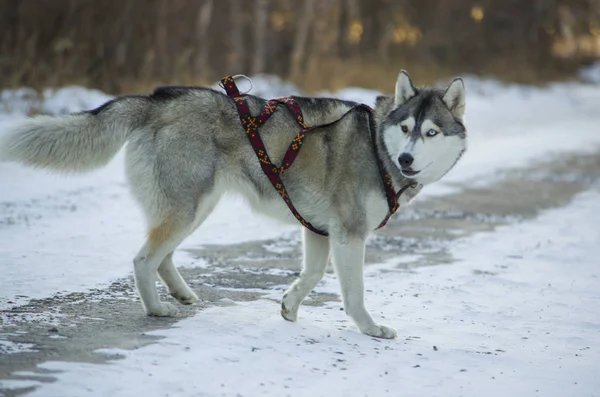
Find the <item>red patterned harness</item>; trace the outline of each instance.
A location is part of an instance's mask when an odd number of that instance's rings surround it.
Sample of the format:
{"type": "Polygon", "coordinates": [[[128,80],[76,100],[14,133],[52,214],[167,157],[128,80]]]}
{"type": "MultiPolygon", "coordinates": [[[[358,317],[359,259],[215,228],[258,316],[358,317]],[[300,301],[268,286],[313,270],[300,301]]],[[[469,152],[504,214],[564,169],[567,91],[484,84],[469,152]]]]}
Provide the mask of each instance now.
{"type": "MultiPolygon", "coordinates": [[[[286,97],[269,100],[261,109],[259,115],[255,117],[251,115],[246,98],[239,91],[232,76],[220,80],[228,96],[235,102],[242,126],[257,156],[263,171],[293,214],[304,227],[319,235],[327,236],[327,233],[316,228],[303,218],[295,208],[291,201],[280,175],[287,171],[294,161],[300,150],[307,132],[330,125],[336,122],[316,126],[306,127],[301,109],[292,97],[286,97]],[[258,130],[276,110],[279,104],[285,105],[294,116],[301,129],[292,141],[283,158],[282,165],[278,167],[271,162],[258,130]]],[[[378,228],[385,226],[389,219],[399,207],[398,198],[412,183],[405,186],[396,194],[393,188],[392,178],[385,170],[376,153],[379,170],[384,186],[389,209],[388,213],[378,228]]],[[[363,110],[367,112],[374,145],[375,141],[376,126],[373,115],[374,110],[365,104],[358,104],[342,116],[338,121],[353,110],[363,110]]]]}

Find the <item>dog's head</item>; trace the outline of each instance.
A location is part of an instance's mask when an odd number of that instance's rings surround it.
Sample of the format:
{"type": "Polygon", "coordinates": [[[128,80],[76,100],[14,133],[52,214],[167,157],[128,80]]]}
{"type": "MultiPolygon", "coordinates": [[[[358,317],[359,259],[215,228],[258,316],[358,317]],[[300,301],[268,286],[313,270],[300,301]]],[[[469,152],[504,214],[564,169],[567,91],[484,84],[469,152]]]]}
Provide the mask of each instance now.
{"type": "Polygon", "coordinates": [[[454,166],[466,149],[466,131],[463,121],[465,109],[465,88],[462,79],[457,78],[444,90],[427,87],[415,87],[406,71],[402,70],[398,77],[394,97],[378,97],[376,107],[379,129],[380,143],[383,147],[383,151],[389,158],[384,162],[395,168],[395,173],[423,184],[427,184],[437,181],[454,166]]]}

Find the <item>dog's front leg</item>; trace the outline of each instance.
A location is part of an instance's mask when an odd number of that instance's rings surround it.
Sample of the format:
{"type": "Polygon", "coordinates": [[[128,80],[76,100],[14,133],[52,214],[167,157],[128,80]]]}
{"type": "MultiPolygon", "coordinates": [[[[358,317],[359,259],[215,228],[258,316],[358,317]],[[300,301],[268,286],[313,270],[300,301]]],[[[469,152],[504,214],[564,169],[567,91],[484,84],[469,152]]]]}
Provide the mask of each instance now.
{"type": "Polygon", "coordinates": [[[361,332],[371,336],[391,339],[397,336],[396,331],[392,328],[382,325],[376,324],[367,310],[364,305],[364,295],[363,270],[365,251],[365,239],[359,238],[338,239],[330,238],[330,242],[334,265],[340,282],[344,306],[346,313],[355,323],[361,332]]]}
{"type": "Polygon", "coordinates": [[[329,257],[329,245],[328,238],[316,234],[304,227],[303,232],[304,260],[303,268],[299,278],[296,280],[286,292],[282,300],[281,311],[281,315],[288,321],[297,321],[298,309],[301,303],[322,278],[324,274],[329,257]]]}

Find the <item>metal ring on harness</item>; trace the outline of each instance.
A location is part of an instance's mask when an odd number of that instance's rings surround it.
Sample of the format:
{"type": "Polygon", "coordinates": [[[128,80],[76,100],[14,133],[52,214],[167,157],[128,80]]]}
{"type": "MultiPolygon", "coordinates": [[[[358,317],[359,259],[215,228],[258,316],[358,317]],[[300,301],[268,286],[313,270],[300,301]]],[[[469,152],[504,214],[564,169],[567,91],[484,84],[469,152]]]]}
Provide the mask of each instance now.
{"type": "MultiPolygon", "coordinates": [[[[235,81],[236,78],[242,77],[246,79],[250,84],[250,89],[242,93],[239,94],[241,95],[245,95],[249,93],[253,88],[253,84],[251,79],[247,76],[242,74],[236,74],[229,77],[235,81]]],[[[225,90],[227,91],[227,90],[224,85],[224,79],[219,82],[219,86],[225,90]]]]}

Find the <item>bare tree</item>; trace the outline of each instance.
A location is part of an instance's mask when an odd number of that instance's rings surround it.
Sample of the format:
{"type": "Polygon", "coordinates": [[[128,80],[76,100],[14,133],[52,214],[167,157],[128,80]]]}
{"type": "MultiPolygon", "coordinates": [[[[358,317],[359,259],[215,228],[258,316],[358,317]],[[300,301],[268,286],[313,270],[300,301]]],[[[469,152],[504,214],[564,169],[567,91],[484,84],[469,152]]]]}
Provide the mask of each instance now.
{"type": "Polygon", "coordinates": [[[303,64],[307,42],[312,24],[311,23],[313,15],[315,0],[304,0],[304,6],[298,19],[296,25],[296,30],[292,52],[291,63],[291,71],[290,76],[292,80],[297,81],[303,76],[303,64]]]}
{"type": "Polygon", "coordinates": [[[158,75],[165,76],[168,74],[168,66],[167,60],[169,59],[168,54],[168,29],[167,25],[168,21],[168,2],[164,1],[160,1],[156,11],[157,12],[156,19],[156,50],[154,55],[154,59],[158,75]]]}
{"type": "Polygon", "coordinates": [[[313,35],[314,39],[309,51],[307,51],[307,76],[314,76],[318,75],[322,77],[327,78],[323,73],[317,73],[318,66],[324,59],[329,57],[329,53],[334,43],[335,39],[334,35],[329,34],[328,30],[329,20],[334,2],[330,0],[320,0],[315,6],[315,14],[313,18],[313,35]]]}
{"type": "Polygon", "coordinates": [[[390,59],[390,54],[393,35],[396,26],[395,15],[397,9],[407,6],[406,0],[388,0],[382,3],[382,7],[378,10],[377,17],[378,23],[382,28],[377,46],[377,52],[379,57],[383,62],[388,63],[390,59]]]}
{"type": "Polygon", "coordinates": [[[134,1],[126,1],[123,6],[123,10],[121,16],[121,23],[124,27],[123,34],[121,39],[118,43],[116,49],[116,64],[121,67],[125,65],[127,61],[127,52],[130,40],[131,40],[133,31],[133,26],[130,22],[133,18],[133,11],[134,1]]]}
{"type": "Polygon", "coordinates": [[[229,0],[229,14],[231,17],[231,29],[230,42],[232,50],[231,51],[228,58],[229,67],[231,71],[236,71],[244,69],[243,67],[244,61],[244,24],[243,11],[241,6],[242,0],[229,0]]]}
{"type": "Polygon", "coordinates": [[[483,73],[523,82],[537,82],[564,77],[566,73],[575,73],[582,65],[600,58],[600,0],[455,0],[443,2],[436,0],[254,0],[169,0],[36,0],[0,0],[0,86],[44,86],[60,84],[82,83],[117,93],[125,89],[145,89],[157,82],[204,83],[213,78],[212,73],[269,72],[285,75],[300,83],[310,81],[315,89],[350,83],[382,88],[378,81],[389,78],[390,68],[403,65],[436,79],[440,73],[483,73]],[[355,79],[363,75],[373,76],[368,79],[355,79]]]}
{"type": "Polygon", "coordinates": [[[199,45],[195,47],[199,48],[194,59],[192,71],[192,77],[198,78],[198,77],[207,75],[209,51],[211,41],[207,35],[210,24],[213,11],[213,0],[205,0],[199,8],[197,15],[196,26],[196,41],[199,45]]]}
{"type": "Polygon", "coordinates": [[[256,0],[255,4],[253,21],[254,29],[254,51],[252,63],[251,73],[256,74],[264,72],[267,59],[267,42],[268,14],[269,0],[256,0]]]}

